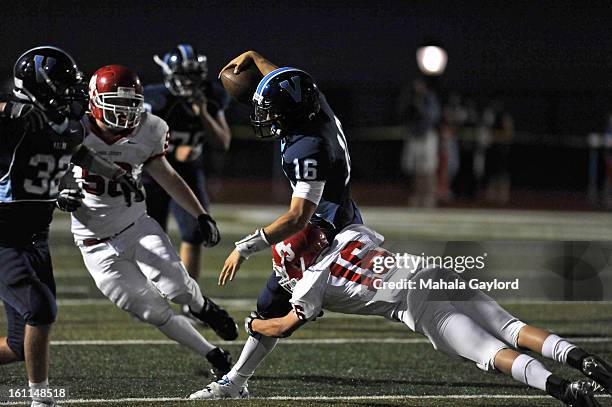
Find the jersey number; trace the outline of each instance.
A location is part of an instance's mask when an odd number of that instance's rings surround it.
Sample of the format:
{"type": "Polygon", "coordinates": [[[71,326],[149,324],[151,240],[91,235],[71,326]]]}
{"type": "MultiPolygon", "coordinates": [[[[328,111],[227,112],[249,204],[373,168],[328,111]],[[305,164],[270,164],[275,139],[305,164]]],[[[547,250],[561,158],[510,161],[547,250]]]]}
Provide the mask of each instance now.
{"type": "MultiPolygon", "coordinates": [[[[114,181],[108,181],[108,187],[107,184],[107,180],[102,176],[94,174],[89,174],[87,170],[83,169],[83,174],[82,174],[84,182],[83,187],[85,191],[96,196],[100,196],[107,192],[109,196],[114,197],[122,195],[123,193],[120,188],[118,183],[114,181]]],[[[133,170],[130,164],[121,162],[116,162],[114,163],[129,173],[133,170]]]]}
{"type": "Polygon", "coordinates": [[[36,175],[34,179],[25,178],[24,183],[24,190],[29,193],[39,195],[48,194],[52,196],[57,194],[59,182],[64,175],[69,166],[71,159],[71,155],[65,155],[56,160],[53,155],[45,154],[38,154],[31,157],[29,165],[36,169],[36,175]]]}
{"type": "Polygon", "coordinates": [[[304,179],[305,180],[315,180],[317,177],[317,160],[313,159],[305,159],[300,162],[299,158],[295,158],[293,162],[295,167],[295,178],[298,180],[304,179]]]}
{"type": "Polygon", "coordinates": [[[349,241],[339,255],[345,261],[351,265],[347,266],[338,262],[334,263],[330,268],[331,275],[338,278],[343,278],[350,281],[367,286],[369,289],[373,289],[374,280],[379,279],[379,275],[385,274],[389,271],[383,268],[381,271],[374,270],[373,266],[375,261],[374,259],[378,257],[387,257],[392,255],[385,250],[379,248],[371,250],[363,258],[359,257],[361,253],[364,243],[357,241],[349,241]]]}

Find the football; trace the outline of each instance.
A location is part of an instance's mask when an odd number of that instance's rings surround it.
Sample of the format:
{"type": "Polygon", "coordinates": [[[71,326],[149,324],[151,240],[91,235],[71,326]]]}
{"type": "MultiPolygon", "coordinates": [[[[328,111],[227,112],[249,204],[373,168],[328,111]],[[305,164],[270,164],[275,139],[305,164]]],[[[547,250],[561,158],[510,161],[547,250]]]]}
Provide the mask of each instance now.
{"type": "Polygon", "coordinates": [[[253,95],[260,81],[263,77],[258,68],[253,64],[252,64],[238,74],[234,74],[234,67],[227,68],[221,72],[220,77],[222,83],[227,92],[235,99],[242,103],[250,105],[252,100],[253,95]]]}

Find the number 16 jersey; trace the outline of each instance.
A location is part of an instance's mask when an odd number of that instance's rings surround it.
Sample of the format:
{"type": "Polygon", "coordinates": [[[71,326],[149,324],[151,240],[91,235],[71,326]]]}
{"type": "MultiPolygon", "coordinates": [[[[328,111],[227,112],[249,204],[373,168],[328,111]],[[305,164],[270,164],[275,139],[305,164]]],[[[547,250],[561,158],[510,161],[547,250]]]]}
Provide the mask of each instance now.
{"type": "MultiPolygon", "coordinates": [[[[74,175],[77,181],[82,188],[85,196],[82,206],[72,214],[72,231],[76,239],[93,238],[101,239],[115,235],[129,226],[146,213],[146,205],[144,201],[140,202],[134,202],[128,207],[119,184],[99,175],[75,166],[74,175]]],[[[160,118],[150,113],[143,113],[140,124],[130,132],[124,132],[109,136],[101,131],[92,116],[87,115],[82,119],[86,129],[86,135],[83,143],[101,156],[123,168],[139,183],[144,165],[152,159],[165,155],[168,145],[169,134],[167,124],[160,118]]]]}

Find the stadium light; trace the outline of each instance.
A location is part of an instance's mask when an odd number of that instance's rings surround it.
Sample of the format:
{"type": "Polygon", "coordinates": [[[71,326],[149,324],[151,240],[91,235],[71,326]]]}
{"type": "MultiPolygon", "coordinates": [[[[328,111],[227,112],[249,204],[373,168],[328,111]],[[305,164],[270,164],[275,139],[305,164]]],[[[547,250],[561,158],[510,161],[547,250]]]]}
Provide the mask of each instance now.
{"type": "Polygon", "coordinates": [[[446,52],[442,47],[434,45],[426,45],[417,49],[416,55],[418,67],[423,74],[427,76],[438,76],[442,74],[446,67],[448,58],[446,52]]]}

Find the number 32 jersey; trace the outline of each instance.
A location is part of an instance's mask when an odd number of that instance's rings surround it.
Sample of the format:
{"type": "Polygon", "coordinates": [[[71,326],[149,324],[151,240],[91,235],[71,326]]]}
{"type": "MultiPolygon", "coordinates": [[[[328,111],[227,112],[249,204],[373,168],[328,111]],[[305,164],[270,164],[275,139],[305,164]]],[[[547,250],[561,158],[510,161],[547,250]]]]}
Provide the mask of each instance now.
{"type": "Polygon", "coordinates": [[[38,233],[47,229],[51,221],[60,179],[64,176],[69,167],[73,150],[83,139],[84,129],[79,121],[70,121],[62,133],[58,134],[48,126],[37,132],[26,131],[24,123],[18,120],[2,119],[0,123],[0,240],[26,240],[34,233],[38,233]]]}
{"type": "MultiPolygon", "coordinates": [[[[74,170],[74,176],[81,187],[85,196],[82,206],[72,214],[72,231],[76,239],[91,238],[99,239],[108,237],[120,232],[129,226],[146,213],[146,206],[145,201],[139,202],[132,201],[131,207],[127,206],[121,189],[118,183],[76,166],[74,170]]],[[[165,121],[150,113],[144,113],[139,126],[130,133],[120,134],[110,137],[102,133],[91,116],[86,116],[82,119],[86,129],[86,135],[83,143],[108,160],[128,171],[136,181],[140,182],[144,164],[152,159],[165,155],[168,145],[168,127],[165,121]]]]}

